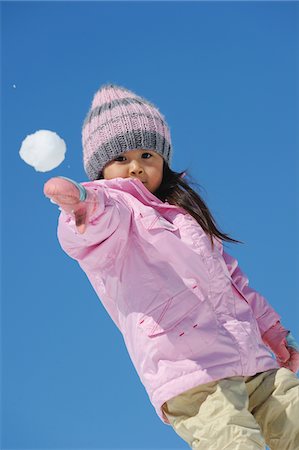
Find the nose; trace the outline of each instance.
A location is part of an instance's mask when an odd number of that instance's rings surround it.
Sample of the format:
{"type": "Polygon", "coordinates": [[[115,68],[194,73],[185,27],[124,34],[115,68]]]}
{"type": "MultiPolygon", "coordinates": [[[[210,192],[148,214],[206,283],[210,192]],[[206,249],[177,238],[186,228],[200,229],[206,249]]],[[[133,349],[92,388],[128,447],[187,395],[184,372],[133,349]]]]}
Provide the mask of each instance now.
{"type": "Polygon", "coordinates": [[[140,163],[136,161],[132,161],[130,165],[129,171],[131,175],[136,174],[142,174],[144,171],[140,163]]]}

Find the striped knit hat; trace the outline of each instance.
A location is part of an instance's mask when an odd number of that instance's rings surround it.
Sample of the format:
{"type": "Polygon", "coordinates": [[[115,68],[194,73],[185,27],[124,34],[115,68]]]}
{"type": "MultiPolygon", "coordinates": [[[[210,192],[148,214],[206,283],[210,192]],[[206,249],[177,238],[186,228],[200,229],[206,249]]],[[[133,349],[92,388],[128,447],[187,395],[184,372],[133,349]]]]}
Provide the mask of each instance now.
{"type": "Polygon", "coordinates": [[[169,128],[164,117],[152,103],[123,87],[112,84],[105,84],[95,93],[90,110],[85,119],[82,130],[83,160],[85,172],[90,180],[98,179],[105,165],[121,154],[129,150],[142,149],[153,150],[162,156],[166,162],[170,165],[172,154],[172,148],[169,128]]]}

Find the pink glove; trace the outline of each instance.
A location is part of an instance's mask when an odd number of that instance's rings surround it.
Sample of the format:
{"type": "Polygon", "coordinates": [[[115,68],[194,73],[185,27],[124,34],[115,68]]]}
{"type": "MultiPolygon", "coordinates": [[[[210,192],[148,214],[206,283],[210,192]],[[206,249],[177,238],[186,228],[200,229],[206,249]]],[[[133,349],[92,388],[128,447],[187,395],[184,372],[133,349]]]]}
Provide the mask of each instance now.
{"type": "Polygon", "coordinates": [[[98,204],[97,195],[92,191],[88,191],[81,185],[72,180],[59,177],[55,177],[47,181],[44,186],[44,194],[53,201],[52,202],[57,204],[66,212],[70,214],[74,217],[78,231],[82,235],[85,231],[88,219],[94,212],[98,204]]]}
{"type": "Polygon", "coordinates": [[[285,329],[281,324],[279,320],[278,322],[265,332],[262,337],[263,341],[273,352],[280,367],[284,367],[289,369],[295,373],[299,370],[299,353],[297,348],[295,344],[291,344],[295,346],[290,346],[288,339],[291,331],[285,329]]]}

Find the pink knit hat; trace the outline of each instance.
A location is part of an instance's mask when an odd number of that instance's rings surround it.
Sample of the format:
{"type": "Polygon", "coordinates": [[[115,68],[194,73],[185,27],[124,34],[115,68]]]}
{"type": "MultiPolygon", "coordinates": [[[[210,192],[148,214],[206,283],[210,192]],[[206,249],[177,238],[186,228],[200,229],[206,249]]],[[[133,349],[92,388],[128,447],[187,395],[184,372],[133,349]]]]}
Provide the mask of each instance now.
{"type": "Polygon", "coordinates": [[[105,165],[121,154],[129,150],[142,149],[153,150],[162,156],[166,162],[170,165],[172,154],[172,148],[169,128],[164,117],[154,105],[144,98],[123,87],[112,84],[105,84],[95,93],[90,110],[85,119],[82,130],[83,160],[85,172],[90,180],[98,179],[105,165]]]}

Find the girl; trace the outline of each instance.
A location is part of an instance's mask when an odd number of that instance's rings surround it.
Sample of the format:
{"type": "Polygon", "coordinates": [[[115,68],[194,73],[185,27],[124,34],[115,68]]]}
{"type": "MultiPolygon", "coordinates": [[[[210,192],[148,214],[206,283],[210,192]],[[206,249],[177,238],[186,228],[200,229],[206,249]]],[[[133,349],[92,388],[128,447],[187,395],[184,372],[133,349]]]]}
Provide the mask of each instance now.
{"type": "Polygon", "coordinates": [[[58,239],[65,252],[80,264],[110,316],[123,335],[129,355],[160,419],[171,426],[193,449],[238,449],[247,450],[265,448],[265,442],[274,450],[299,450],[299,381],[296,375],[299,365],[299,349],[290,332],[281,325],[279,316],[262,295],[248,286],[248,279],[238,266],[238,261],[224,251],[222,241],[240,242],[219,231],[206,204],[183,178],[184,173],[176,173],[170,169],[172,150],[170,132],[164,117],[153,104],[125,88],[107,83],[96,92],[82,132],[84,167],[90,182],[79,183],[64,177],[51,178],[44,186],[44,194],[60,207],[58,239]]]}

